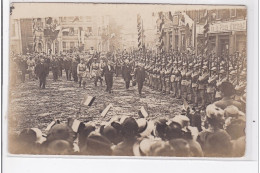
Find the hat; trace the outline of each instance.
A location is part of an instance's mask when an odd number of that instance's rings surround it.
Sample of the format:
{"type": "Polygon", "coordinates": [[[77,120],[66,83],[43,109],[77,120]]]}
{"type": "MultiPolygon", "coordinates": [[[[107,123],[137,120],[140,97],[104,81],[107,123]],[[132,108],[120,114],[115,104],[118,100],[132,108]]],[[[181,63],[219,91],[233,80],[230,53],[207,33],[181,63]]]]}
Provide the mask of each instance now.
{"type": "Polygon", "coordinates": [[[107,126],[103,126],[103,129],[101,126],[100,130],[100,134],[107,138],[109,140],[115,145],[122,141],[122,137],[117,130],[117,128],[116,130],[113,126],[109,125],[107,126]]]}
{"type": "Polygon", "coordinates": [[[235,90],[233,84],[229,82],[222,82],[220,86],[220,90],[224,95],[225,96],[230,96],[234,94],[235,90]]]}
{"type": "Polygon", "coordinates": [[[122,124],[122,133],[124,137],[133,137],[137,135],[138,133],[138,125],[135,119],[131,117],[129,117],[125,119],[122,124]]]}
{"type": "Polygon", "coordinates": [[[168,125],[167,124],[168,120],[164,119],[166,118],[162,118],[158,120],[155,122],[155,127],[153,132],[154,136],[159,137],[163,139],[165,138],[166,134],[166,129],[168,125]]]}
{"type": "Polygon", "coordinates": [[[55,124],[48,132],[47,137],[47,141],[52,142],[50,141],[57,140],[67,140],[69,142],[73,143],[74,140],[76,136],[76,133],[68,126],[64,124],[55,124]]]}
{"type": "Polygon", "coordinates": [[[176,123],[180,125],[181,127],[182,128],[186,126],[188,126],[188,124],[190,121],[190,119],[186,116],[182,115],[178,115],[174,117],[171,121],[176,123]]]}
{"type": "Polygon", "coordinates": [[[236,75],[237,74],[235,70],[232,70],[230,73],[230,75],[236,75]]]}
{"type": "Polygon", "coordinates": [[[174,148],[175,154],[174,156],[181,157],[189,157],[191,153],[190,148],[190,146],[188,142],[184,139],[178,138],[180,139],[173,139],[169,141],[170,145],[174,148]]]}
{"type": "Polygon", "coordinates": [[[223,70],[222,68],[219,72],[220,74],[224,74],[225,72],[224,68],[223,70]]]}
{"type": "Polygon", "coordinates": [[[42,131],[41,133],[40,129],[36,128],[27,128],[23,129],[20,133],[18,137],[20,140],[20,141],[24,142],[28,144],[42,143],[47,140],[46,139],[46,137],[45,139],[42,135],[42,131]]]}
{"type": "Polygon", "coordinates": [[[140,140],[142,141],[137,141],[133,146],[133,150],[134,156],[148,156],[148,155],[150,151],[151,146],[157,141],[153,139],[143,138],[145,139],[140,140]]]}
{"type": "Polygon", "coordinates": [[[218,69],[216,67],[212,67],[211,71],[216,71],[218,69]]]}
{"type": "Polygon", "coordinates": [[[89,155],[111,155],[112,153],[112,148],[111,150],[112,143],[105,137],[100,134],[101,133],[95,132],[91,132],[91,134],[87,137],[85,145],[82,150],[83,150],[82,152],[89,155]]]}
{"type": "Polygon", "coordinates": [[[47,147],[47,152],[48,154],[59,155],[66,155],[71,154],[73,150],[72,149],[72,144],[65,140],[55,140],[51,142],[50,142],[47,147]]]}
{"type": "Polygon", "coordinates": [[[207,118],[213,119],[219,121],[223,121],[224,119],[224,110],[220,109],[222,108],[217,107],[213,104],[211,104],[207,106],[206,109],[206,114],[207,118]]]}
{"type": "Polygon", "coordinates": [[[228,107],[224,109],[224,113],[225,117],[232,117],[245,116],[245,114],[243,112],[239,111],[239,110],[236,106],[232,105],[230,106],[228,106],[228,107]]]}
{"type": "Polygon", "coordinates": [[[195,64],[194,68],[195,67],[196,68],[200,66],[199,64],[195,64]]]}
{"type": "Polygon", "coordinates": [[[163,140],[159,140],[155,142],[150,146],[150,151],[148,155],[151,156],[173,156],[175,155],[175,151],[173,147],[168,143],[170,142],[161,141],[163,140]]]}

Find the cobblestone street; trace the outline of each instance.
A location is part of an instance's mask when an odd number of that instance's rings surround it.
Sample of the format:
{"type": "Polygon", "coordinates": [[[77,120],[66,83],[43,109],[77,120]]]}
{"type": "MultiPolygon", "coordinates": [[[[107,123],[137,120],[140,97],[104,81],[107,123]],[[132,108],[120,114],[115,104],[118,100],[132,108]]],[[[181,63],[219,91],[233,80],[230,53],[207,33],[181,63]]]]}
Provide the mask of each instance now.
{"type": "Polygon", "coordinates": [[[52,77],[52,73],[50,73],[47,79],[47,84],[46,89],[39,89],[38,85],[38,81],[29,81],[28,76],[26,76],[26,82],[17,84],[15,89],[10,93],[9,120],[9,126],[15,131],[19,131],[24,128],[31,127],[36,127],[42,130],[44,130],[49,123],[54,119],[57,119],[61,121],[65,121],[70,117],[83,121],[92,120],[98,125],[104,120],[108,120],[111,116],[116,115],[121,116],[126,115],[136,117],[138,116],[138,111],[143,105],[149,114],[149,118],[154,119],[162,117],[172,117],[181,112],[182,101],[171,97],[171,95],[162,95],[159,91],[154,91],[145,86],[143,90],[145,97],[139,97],[137,90],[137,86],[131,86],[129,90],[127,91],[122,77],[114,77],[113,94],[108,94],[105,90],[105,83],[102,87],[98,82],[98,87],[95,87],[93,81],[89,80],[86,89],[79,88],[78,84],[72,81],[66,81],[64,71],[63,76],[57,82],[53,82],[52,77]],[[91,107],[81,105],[80,103],[87,95],[96,96],[96,99],[91,107]],[[110,102],[113,106],[103,119],[100,115],[101,113],[110,102]]]}

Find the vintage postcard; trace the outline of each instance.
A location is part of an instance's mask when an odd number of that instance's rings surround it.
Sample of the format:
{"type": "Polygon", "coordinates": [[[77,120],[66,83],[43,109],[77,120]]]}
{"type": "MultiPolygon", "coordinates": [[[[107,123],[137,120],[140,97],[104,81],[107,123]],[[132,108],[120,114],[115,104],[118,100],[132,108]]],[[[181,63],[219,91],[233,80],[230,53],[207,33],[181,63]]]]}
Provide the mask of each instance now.
{"type": "Polygon", "coordinates": [[[9,154],[52,155],[110,156],[183,157],[243,157],[245,153],[247,66],[247,8],[243,6],[200,5],[124,4],[74,3],[38,3],[11,3],[10,8],[10,45],[9,58],[10,66],[8,120],[8,150],[9,154]]]}

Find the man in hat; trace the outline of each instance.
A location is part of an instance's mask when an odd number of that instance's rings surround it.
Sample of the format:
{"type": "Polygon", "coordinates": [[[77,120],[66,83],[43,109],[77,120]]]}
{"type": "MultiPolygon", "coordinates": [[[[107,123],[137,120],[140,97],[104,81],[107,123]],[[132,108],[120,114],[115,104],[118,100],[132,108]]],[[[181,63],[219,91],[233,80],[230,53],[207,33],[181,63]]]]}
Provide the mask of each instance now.
{"type": "Polygon", "coordinates": [[[25,55],[22,55],[21,59],[18,60],[18,66],[21,73],[21,80],[23,84],[25,81],[25,77],[27,70],[28,66],[27,61],[27,59],[25,55]]]}
{"type": "Polygon", "coordinates": [[[39,64],[38,63],[35,69],[35,72],[38,78],[39,78],[40,84],[40,88],[45,89],[46,81],[46,77],[48,76],[49,72],[49,68],[47,64],[44,60],[42,57],[39,64]]]}
{"type": "Polygon", "coordinates": [[[139,63],[135,71],[135,74],[134,75],[136,79],[136,81],[138,85],[138,92],[141,97],[142,92],[143,84],[145,80],[145,72],[144,65],[143,63],[139,63]]]}
{"type": "Polygon", "coordinates": [[[203,71],[201,75],[199,76],[198,81],[198,88],[199,94],[201,101],[201,106],[203,106],[204,107],[206,103],[206,97],[205,99],[206,95],[205,96],[206,91],[205,93],[207,86],[209,77],[208,68],[207,66],[203,66],[203,71]]]}
{"type": "Polygon", "coordinates": [[[74,80],[75,84],[76,83],[78,82],[77,67],[79,63],[76,57],[73,57],[72,62],[72,66],[71,71],[72,69],[72,76],[74,80]]]}
{"type": "Polygon", "coordinates": [[[130,84],[131,79],[132,81],[131,71],[132,73],[132,66],[130,66],[128,58],[126,61],[125,59],[125,63],[122,68],[122,75],[125,82],[126,91],[127,89],[128,91],[130,84]]]}
{"type": "Polygon", "coordinates": [[[51,64],[51,68],[53,75],[53,80],[55,83],[58,79],[59,66],[58,61],[54,55],[52,58],[51,64]]]}
{"type": "Polygon", "coordinates": [[[106,88],[106,92],[112,93],[112,92],[113,80],[114,68],[111,61],[110,60],[106,63],[108,64],[103,68],[102,75],[100,76],[105,76],[106,88]]]}
{"type": "Polygon", "coordinates": [[[69,82],[71,79],[71,68],[72,62],[71,57],[67,55],[65,58],[64,63],[64,67],[66,74],[66,78],[69,82]]]}
{"type": "Polygon", "coordinates": [[[232,97],[234,94],[235,90],[233,85],[229,82],[222,82],[220,86],[219,85],[221,97],[222,99],[218,101],[214,102],[214,105],[222,109],[224,109],[229,106],[232,105],[236,106],[238,109],[242,110],[242,104],[239,102],[234,100],[232,97]]]}

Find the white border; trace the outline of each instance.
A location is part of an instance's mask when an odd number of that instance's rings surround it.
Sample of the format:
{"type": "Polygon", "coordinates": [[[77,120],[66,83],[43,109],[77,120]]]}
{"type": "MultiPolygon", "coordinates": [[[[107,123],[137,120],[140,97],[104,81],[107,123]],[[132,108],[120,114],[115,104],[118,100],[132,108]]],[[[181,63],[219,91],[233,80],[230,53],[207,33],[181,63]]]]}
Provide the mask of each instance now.
{"type": "MultiPolygon", "coordinates": [[[[140,0],[129,1],[131,0],[119,1],[98,0],[98,2],[108,3],[109,2],[117,3],[121,2],[128,3],[156,3],[193,4],[246,5],[248,13],[248,44],[247,48],[248,58],[248,62],[247,103],[247,155],[243,158],[237,160],[235,159],[206,159],[202,158],[198,159],[181,160],[177,160],[173,158],[168,159],[162,158],[164,159],[153,158],[149,159],[145,158],[135,158],[127,159],[124,157],[115,157],[112,159],[108,157],[102,157],[106,159],[102,159],[99,157],[62,157],[46,157],[36,158],[31,156],[21,157],[16,157],[10,156],[7,152],[7,120],[8,86],[8,70],[9,64],[8,59],[9,41],[8,43],[9,29],[9,2],[4,0],[2,9],[4,14],[3,19],[3,37],[4,41],[3,48],[3,87],[3,111],[2,117],[3,133],[3,158],[4,172],[45,172],[49,171],[68,172],[76,171],[115,172],[131,172],[135,171],[156,172],[173,172],[177,171],[188,172],[228,172],[232,171],[239,172],[254,172],[257,170],[258,150],[258,103],[258,62],[258,0],[176,0],[172,2],[169,0],[156,1],[140,0]]],[[[54,2],[72,2],[74,1],[57,0],[54,2]]],[[[11,2],[26,2],[23,0],[17,0],[11,2]]],[[[32,0],[31,2],[42,2],[40,1],[32,0]]],[[[83,1],[77,0],[77,2],[89,2],[87,1],[83,1]]],[[[46,2],[52,2],[54,1],[47,0],[46,2]]]]}

